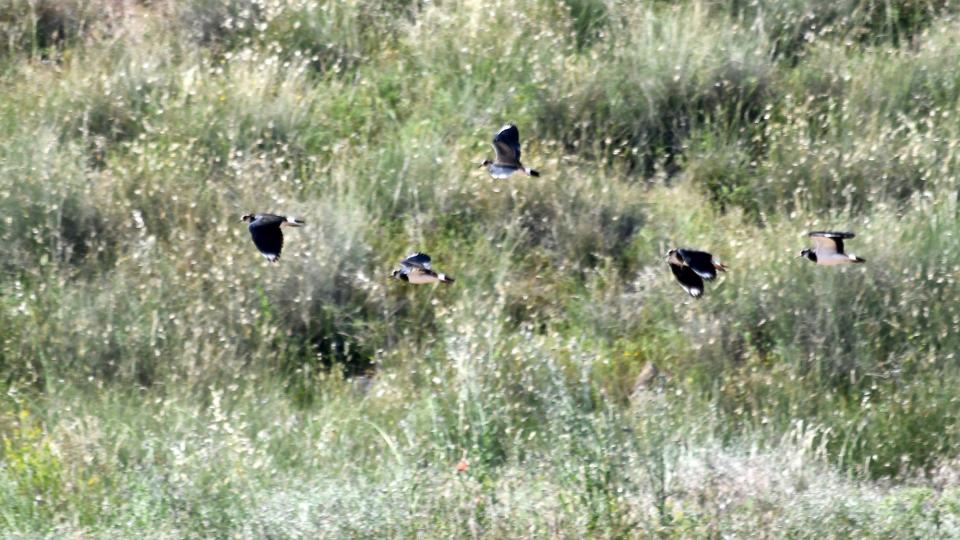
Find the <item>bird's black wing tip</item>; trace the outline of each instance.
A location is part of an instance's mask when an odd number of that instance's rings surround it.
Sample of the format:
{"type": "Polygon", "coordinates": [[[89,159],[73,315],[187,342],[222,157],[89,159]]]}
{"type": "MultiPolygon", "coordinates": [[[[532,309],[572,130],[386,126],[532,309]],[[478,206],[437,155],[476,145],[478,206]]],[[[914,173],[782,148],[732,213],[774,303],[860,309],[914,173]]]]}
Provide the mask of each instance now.
{"type": "Polygon", "coordinates": [[[416,266],[427,268],[429,268],[431,261],[430,256],[423,252],[418,251],[413,253],[412,253],[406,257],[401,261],[401,265],[416,266]]]}
{"type": "Polygon", "coordinates": [[[511,123],[507,123],[500,128],[495,135],[493,141],[496,142],[500,141],[509,143],[510,144],[514,144],[519,143],[519,131],[516,125],[511,123]]]}
{"type": "Polygon", "coordinates": [[[712,281],[717,277],[717,273],[712,254],[708,252],[686,248],[678,248],[677,251],[680,257],[691,270],[702,278],[708,281],[712,281]]]}
{"type": "Polygon", "coordinates": [[[853,238],[856,236],[854,232],[832,231],[812,231],[807,234],[808,237],[820,237],[833,238],[846,239],[853,238]]]}

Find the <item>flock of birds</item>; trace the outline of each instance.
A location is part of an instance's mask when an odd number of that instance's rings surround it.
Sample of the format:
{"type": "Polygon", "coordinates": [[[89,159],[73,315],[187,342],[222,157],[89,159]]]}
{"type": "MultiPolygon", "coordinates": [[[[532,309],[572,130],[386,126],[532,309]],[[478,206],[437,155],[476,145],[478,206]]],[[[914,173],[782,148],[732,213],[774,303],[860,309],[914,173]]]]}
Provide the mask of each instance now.
{"type": "MultiPolygon", "coordinates": [[[[680,247],[669,250],[664,258],[681,287],[691,296],[698,299],[704,292],[704,280],[709,281],[716,279],[718,271],[725,272],[728,267],[714,260],[713,255],[709,252],[680,247]]],[[[540,176],[539,171],[523,166],[520,160],[521,152],[518,128],[512,124],[506,124],[495,134],[492,143],[496,156],[494,160],[484,160],[481,165],[494,179],[505,179],[517,172],[522,172],[530,176],[540,176]]],[[[247,222],[255,247],[271,262],[278,262],[283,246],[282,226],[300,227],[306,223],[302,220],[280,215],[262,213],[242,215],[242,221],[247,222]]],[[[799,257],[804,257],[816,264],[831,266],[850,263],[865,263],[864,259],[844,252],[844,240],[856,237],[852,232],[816,231],[808,233],[814,247],[801,250],[799,257]]],[[[432,269],[430,256],[420,251],[405,257],[392,273],[390,277],[413,284],[454,283],[454,278],[432,269]]]]}

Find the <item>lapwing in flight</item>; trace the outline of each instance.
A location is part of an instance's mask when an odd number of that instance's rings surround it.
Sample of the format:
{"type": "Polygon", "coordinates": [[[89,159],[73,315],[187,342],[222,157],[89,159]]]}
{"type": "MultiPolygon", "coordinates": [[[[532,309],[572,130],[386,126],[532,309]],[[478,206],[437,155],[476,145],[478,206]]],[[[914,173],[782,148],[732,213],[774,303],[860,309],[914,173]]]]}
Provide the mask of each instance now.
{"type": "Polygon", "coordinates": [[[480,166],[486,168],[492,177],[496,179],[505,179],[519,170],[531,176],[541,176],[538,171],[523,166],[520,160],[521,150],[519,139],[519,132],[516,126],[512,124],[505,124],[496,134],[491,142],[496,154],[496,159],[492,161],[487,158],[480,166]]]}
{"type": "Polygon", "coordinates": [[[666,260],[672,272],[684,290],[693,297],[698,298],[704,293],[704,280],[713,281],[717,276],[717,271],[725,272],[727,267],[713,260],[713,256],[707,252],[694,250],[686,248],[678,248],[667,251],[666,260]]]}
{"type": "Polygon", "coordinates": [[[851,263],[865,263],[865,260],[853,254],[844,254],[844,240],[854,238],[855,234],[851,232],[815,231],[806,235],[813,239],[814,247],[802,250],[799,257],[805,257],[814,263],[827,266],[851,263]]]}
{"type": "Polygon", "coordinates": [[[271,262],[276,262],[280,257],[283,245],[283,235],[281,230],[282,226],[300,227],[306,223],[304,221],[291,217],[269,214],[249,214],[242,216],[241,220],[248,223],[248,227],[255,245],[260,252],[271,262]]]}
{"type": "Polygon", "coordinates": [[[450,284],[455,281],[452,277],[433,271],[431,267],[429,255],[420,252],[416,252],[403,259],[398,267],[392,272],[391,277],[414,284],[426,284],[439,282],[441,283],[450,284]]]}

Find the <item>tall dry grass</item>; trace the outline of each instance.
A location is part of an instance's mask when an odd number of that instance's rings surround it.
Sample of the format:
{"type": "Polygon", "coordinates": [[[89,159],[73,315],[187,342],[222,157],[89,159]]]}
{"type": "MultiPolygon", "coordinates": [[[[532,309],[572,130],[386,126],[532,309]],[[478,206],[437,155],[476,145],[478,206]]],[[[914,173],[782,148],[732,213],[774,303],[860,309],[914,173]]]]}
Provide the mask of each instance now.
{"type": "Polygon", "coordinates": [[[0,123],[7,135],[0,143],[0,365],[6,386],[0,402],[0,531],[6,536],[304,537],[323,536],[687,537],[718,536],[948,537],[956,534],[956,351],[959,344],[957,209],[955,9],[941,3],[831,4],[618,3],[601,1],[408,3],[200,0],[179,3],[13,2],[0,8],[0,123]],[[663,253],[678,245],[709,249],[731,268],[699,301],[686,297],[665,268],[663,253]],[[508,120],[520,125],[525,161],[544,176],[493,182],[479,167],[494,131],[508,120]],[[304,217],[308,226],[286,232],[282,261],[274,266],[259,257],[239,216],[254,210],[304,217]],[[824,269],[795,258],[811,229],[856,230],[848,248],[869,260],[865,266],[824,269]],[[458,278],[452,287],[406,287],[387,278],[394,263],[414,249],[431,253],[435,267],[458,278]],[[35,13],[43,7],[64,18],[62,39],[42,29],[35,13]],[[638,390],[634,380],[648,362],[661,374],[638,390]]]}

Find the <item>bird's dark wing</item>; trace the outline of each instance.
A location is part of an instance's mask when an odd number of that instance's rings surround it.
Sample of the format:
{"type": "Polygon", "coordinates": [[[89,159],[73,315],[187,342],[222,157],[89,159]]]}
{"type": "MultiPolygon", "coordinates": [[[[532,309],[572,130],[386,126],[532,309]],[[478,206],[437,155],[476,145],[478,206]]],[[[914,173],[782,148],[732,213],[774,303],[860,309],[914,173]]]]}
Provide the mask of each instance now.
{"type": "Polygon", "coordinates": [[[255,219],[253,223],[270,224],[274,224],[279,225],[286,220],[285,216],[281,216],[272,214],[256,214],[255,219]]]}
{"type": "Polygon", "coordinates": [[[685,291],[693,297],[698,298],[703,294],[704,288],[704,281],[690,267],[673,264],[669,264],[671,270],[675,277],[685,291]]]}
{"type": "Polygon", "coordinates": [[[254,243],[260,252],[269,257],[275,258],[279,258],[283,244],[283,237],[280,226],[283,220],[277,216],[265,215],[267,216],[260,216],[249,224],[248,228],[251,234],[254,243]]]}
{"type": "Polygon", "coordinates": [[[408,268],[420,268],[430,270],[430,257],[426,253],[416,252],[406,257],[401,263],[401,266],[408,268]]]}
{"type": "Polygon", "coordinates": [[[706,252],[682,248],[678,248],[677,254],[689,268],[699,276],[707,280],[712,280],[716,278],[717,273],[710,253],[706,252]]]}
{"type": "Polygon", "coordinates": [[[856,235],[852,232],[821,231],[814,231],[808,233],[808,237],[819,237],[832,238],[847,239],[854,238],[856,235]]]}
{"type": "Polygon", "coordinates": [[[516,126],[507,123],[495,136],[492,143],[497,157],[496,161],[501,163],[512,164],[516,164],[520,162],[521,150],[519,139],[519,132],[516,126]]]}

